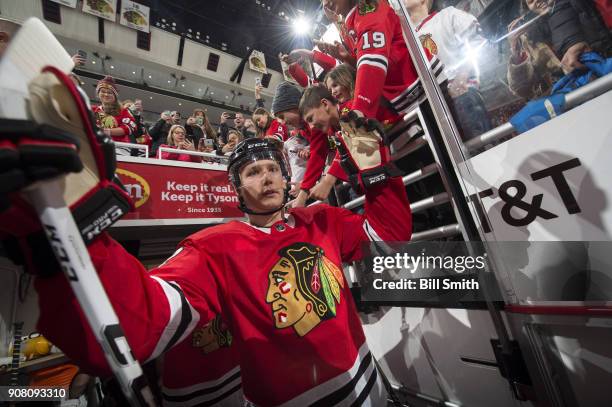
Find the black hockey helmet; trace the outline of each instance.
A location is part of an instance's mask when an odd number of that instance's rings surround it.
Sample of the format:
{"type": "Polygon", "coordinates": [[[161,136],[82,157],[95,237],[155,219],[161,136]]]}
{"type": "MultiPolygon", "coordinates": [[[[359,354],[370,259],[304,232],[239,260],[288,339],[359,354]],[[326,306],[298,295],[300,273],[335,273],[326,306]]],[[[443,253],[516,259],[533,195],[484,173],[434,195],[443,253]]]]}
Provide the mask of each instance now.
{"type": "Polygon", "coordinates": [[[286,155],[283,148],[283,143],[277,140],[270,138],[258,139],[260,138],[249,138],[239,143],[230,156],[228,166],[228,172],[229,180],[233,185],[237,192],[242,185],[240,177],[240,172],[243,167],[248,164],[260,160],[272,160],[278,163],[281,169],[282,176],[287,182],[282,206],[266,213],[257,213],[247,208],[240,194],[238,193],[240,203],[239,208],[246,213],[261,215],[266,215],[276,212],[284,207],[289,200],[289,196],[291,176],[291,169],[286,155]]]}

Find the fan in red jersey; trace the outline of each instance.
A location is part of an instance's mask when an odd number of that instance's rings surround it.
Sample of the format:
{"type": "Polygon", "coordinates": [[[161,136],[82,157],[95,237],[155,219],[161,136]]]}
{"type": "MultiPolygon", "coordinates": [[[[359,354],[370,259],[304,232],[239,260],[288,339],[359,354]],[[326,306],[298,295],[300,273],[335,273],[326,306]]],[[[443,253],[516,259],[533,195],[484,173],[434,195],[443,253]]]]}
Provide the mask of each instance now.
{"type": "MultiPolygon", "coordinates": [[[[130,137],[136,129],[136,123],[132,115],[127,108],[122,107],[118,100],[118,92],[113,78],[107,75],[97,83],[96,90],[102,105],[94,105],[92,108],[96,118],[96,125],[103,131],[105,135],[111,137],[113,141],[130,143],[130,137]]],[[[118,148],[117,153],[123,155],[130,155],[130,150],[126,149],[118,148]]]]}
{"type": "MultiPolygon", "coordinates": [[[[335,14],[345,16],[340,32],[343,42],[357,62],[357,71],[354,96],[351,106],[367,118],[376,118],[384,125],[395,123],[401,118],[401,113],[407,112],[423,93],[421,85],[403,36],[399,18],[386,0],[322,0],[323,6],[335,14]]],[[[433,56],[429,62],[433,72],[441,81],[442,64],[433,56]]]]}

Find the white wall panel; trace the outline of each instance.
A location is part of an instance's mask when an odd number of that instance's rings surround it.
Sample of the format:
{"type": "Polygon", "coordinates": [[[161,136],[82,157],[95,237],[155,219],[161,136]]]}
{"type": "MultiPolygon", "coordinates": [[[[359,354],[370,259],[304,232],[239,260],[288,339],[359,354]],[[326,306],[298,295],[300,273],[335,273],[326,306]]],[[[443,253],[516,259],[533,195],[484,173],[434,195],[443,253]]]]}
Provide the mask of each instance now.
{"type": "Polygon", "coordinates": [[[42,2],[38,0],[26,0],[22,1],[14,0],[0,0],[0,9],[1,17],[15,20],[22,21],[31,16],[34,16],[42,19],[42,2]]]}
{"type": "MultiPolygon", "coordinates": [[[[87,43],[98,43],[98,18],[92,15],[83,13],[78,9],[73,9],[61,6],[61,12],[62,24],[60,25],[44,20],[42,20],[53,33],[57,35],[70,38],[87,43]]],[[[28,0],[37,3],[42,3],[37,0],[28,0]]]]}
{"type": "MultiPolygon", "coordinates": [[[[1,16],[21,21],[33,16],[40,18],[61,41],[69,42],[70,46],[87,50],[98,50],[103,49],[105,54],[116,60],[122,60],[123,55],[129,63],[137,59],[145,66],[153,64],[161,65],[154,69],[161,70],[164,66],[169,73],[182,71],[201,77],[203,84],[212,80],[240,90],[245,94],[252,94],[255,83],[255,77],[262,75],[245,67],[240,86],[228,80],[240,63],[242,59],[187,39],[185,43],[182,66],[176,66],[180,41],[180,36],[151,27],[151,50],[147,51],[136,48],[136,31],[109,21],[104,21],[105,29],[105,44],[98,43],[98,18],[82,12],[79,7],[73,9],[61,6],[62,25],[42,20],[42,2],[38,0],[0,0],[1,16]],[[217,72],[207,71],[206,66],[210,52],[221,55],[217,72]]],[[[283,80],[282,74],[271,70],[272,76],[268,89],[263,91],[270,108],[271,98],[277,85],[283,80]]]]}

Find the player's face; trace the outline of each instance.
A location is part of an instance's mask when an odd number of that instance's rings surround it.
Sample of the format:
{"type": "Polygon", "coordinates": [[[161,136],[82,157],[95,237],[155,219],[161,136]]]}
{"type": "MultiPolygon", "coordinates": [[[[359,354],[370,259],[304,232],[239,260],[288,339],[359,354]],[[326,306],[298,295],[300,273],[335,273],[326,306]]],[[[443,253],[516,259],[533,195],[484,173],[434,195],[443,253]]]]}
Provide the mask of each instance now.
{"type": "Polygon", "coordinates": [[[257,212],[265,212],[279,207],[283,204],[286,182],[282,175],[281,167],[275,160],[258,160],[244,166],[240,171],[241,186],[240,191],[241,195],[244,200],[247,207],[257,212]]]}
{"type": "Polygon", "coordinates": [[[274,321],[276,328],[286,328],[294,325],[302,319],[306,313],[307,302],[303,297],[297,288],[296,277],[296,273],[290,262],[286,258],[281,258],[274,266],[269,274],[269,285],[266,298],[266,302],[271,305],[274,321]]]}

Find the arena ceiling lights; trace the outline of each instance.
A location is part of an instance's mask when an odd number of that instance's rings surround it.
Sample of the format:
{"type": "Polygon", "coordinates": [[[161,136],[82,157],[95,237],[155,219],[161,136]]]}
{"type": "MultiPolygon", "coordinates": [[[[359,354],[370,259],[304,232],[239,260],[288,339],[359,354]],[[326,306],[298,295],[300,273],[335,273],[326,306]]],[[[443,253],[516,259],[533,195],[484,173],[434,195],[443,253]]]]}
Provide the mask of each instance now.
{"type": "Polygon", "coordinates": [[[301,15],[296,18],[292,22],[294,34],[298,36],[304,36],[310,34],[312,28],[312,24],[305,16],[301,15]]]}

